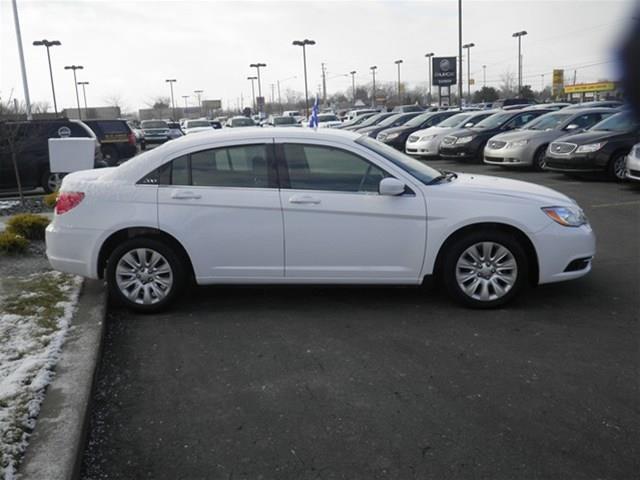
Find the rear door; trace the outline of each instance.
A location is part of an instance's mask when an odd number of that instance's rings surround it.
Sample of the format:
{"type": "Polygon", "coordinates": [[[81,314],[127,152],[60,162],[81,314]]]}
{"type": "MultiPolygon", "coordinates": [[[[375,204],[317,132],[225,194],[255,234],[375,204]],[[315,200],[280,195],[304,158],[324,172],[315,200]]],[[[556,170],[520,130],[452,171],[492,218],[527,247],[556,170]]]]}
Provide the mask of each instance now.
{"type": "Polygon", "coordinates": [[[283,226],[275,167],[273,161],[273,144],[261,140],[188,152],[175,158],[160,174],[158,193],[158,211],[160,228],[174,235],[185,247],[191,257],[198,280],[202,283],[259,281],[264,280],[282,279],[284,275],[283,226]]]}

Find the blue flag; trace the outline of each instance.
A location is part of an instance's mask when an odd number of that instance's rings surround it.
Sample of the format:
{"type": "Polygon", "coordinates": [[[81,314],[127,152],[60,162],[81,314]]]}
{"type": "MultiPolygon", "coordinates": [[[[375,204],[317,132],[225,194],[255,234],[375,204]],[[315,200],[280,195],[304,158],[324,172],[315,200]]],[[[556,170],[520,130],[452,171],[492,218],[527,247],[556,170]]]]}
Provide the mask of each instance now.
{"type": "Polygon", "coordinates": [[[318,113],[319,109],[318,100],[318,96],[316,96],[309,121],[309,127],[316,128],[318,127],[318,113]]]}

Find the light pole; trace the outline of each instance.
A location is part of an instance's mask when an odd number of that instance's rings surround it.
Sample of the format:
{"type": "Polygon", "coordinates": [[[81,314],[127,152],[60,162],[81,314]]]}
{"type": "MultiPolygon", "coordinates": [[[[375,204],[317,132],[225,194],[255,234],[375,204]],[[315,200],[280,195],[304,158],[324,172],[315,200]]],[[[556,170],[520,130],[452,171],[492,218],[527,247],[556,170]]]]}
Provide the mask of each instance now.
{"type": "Polygon", "coordinates": [[[400,105],[402,103],[401,90],[400,70],[400,66],[403,62],[404,61],[400,59],[393,62],[397,65],[398,77],[398,99],[400,105]]]}
{"type": "Polygon", "coordinates": [[[376,66],[371,66],[370,69],[372,73],[373,78],[372,93],[372,105],[374,109],[376,106],[376,93],[375,78],[375,74],[378,67],[376,66]]]}
{"type": "Polygon", "coordinates": [[[82,70],[84,66],[78,65],[73,65],[69,66],[65,66],[64,69],[67,70],[71,70],[73,71],[74,79],[74,86],[76,94],[77,102],[77,106],[78,116],[80,120],[82,119],[80,105],[78,89],[78,86],[76,74],[76,70],[82,70]]]}
{"type": "Polygon", "coordinates": [[[291,43],[295,46],[301,46],[303,51],[303,64],[304,68],[305,90],[305,103],[306,117],[309,118],[309,109],[308,94],[307,79],[306,56],[306,45],[315,45],[316,41],[308,39],[303,40],[296,40],[291,43]]]}
{"type": "Polygon", "coordinates": [[[259,77],[255,76],[248,76],[247,79],[251,81],[252,94],[253,104],[253,108],[254,114],[257,110],[256,109],[256,103],[255,90],[254,81],[259,77]]]}
{"type": "MultiPolygon", "coordinates": [[[[471,101],[470,88],[471,83],[470,70],[470,48],[474,47],[476,45],[473,43],[470,43],[463,45],[463,48],[467,50],[467,76],[468,90],[467,94],[469,103],[471,101]]],[[[461,73],[461,77],[462,79],[462,75],[461,73]]]]}
{"type": "Polygon", "coordinates": [[[187,116],[187,112],[186,111],[188,107],[188,101],[189,95],[182,95],[183,100],[184,98],[185,107],[184,114],[185,118],[187,116]]]}
{"type": "Polygon", "coordinates": [[[358,73],[354,70],[355,71],[351,71],[350,74],[352,77],[352,83],[353,101],[355,107],[356,96],[355,83],[355,74],[358,73]]]}
{"type": "Polygon", "coordinates": [[[175,121],[176,120],[175,111],[175,104],[174,97],[173,84],[178,80],[174,79],[166,79],[165,82],[170,84],[171,97],[172,111],[173,120],[175,121]]]}
{"type": "Polygon", "coordinates": [[[523,30],[524,31],[514,32],[511,37],[518,38],[518,95],[522,94],[521,93],[522,83],[522,63],[521,44],[521,40],[523,36],[527,35],[527,32],[523,30]]]}
{"type": "Polygon", "coordinates": [[[88,111],[86,95],[86,90],[85,86],[90,84],[90,82],[86,81],[77,83],[82,86],[84,103],[85,114],[85,118],[88,118],[88,111]]]}
{"type": "MultiPolygon", "coordinates": [[[[264,63],[254,63],[250,64],[251,69],[252,68],[256,68],[257,72],[258,88],[258,97],[262,97],[261,89],[261,85],[260,68],[264,67],[268,66],[264,63]]],[[[264,105],[264,98],[262,102],[262,104],[258,106],[261,114],[263,109],[261,105],[264,105]]]]}
{"type": "Polygon", "coordinates": [[[198,102],[198,106],[200,110],[200,111],[202,115],[202,110],[201,95],[203,92],[203,90],[194,90],[193,93],[197,95],[198,102]]]}
{"type": "Polygon", "coordinates": [[[430,106],[431,103],[432,95],[432,63],[431,59],[434,55],[434,53],[428,53],[424,55],[427,59],[428,67],[428,95],[427,102],[430,106]]]}
{"type": "MultiPolygon", "coordinates": [[[[458,106],[462,108],[462,97],[463,93],[462,76],[462,0],[458,0],[458,69],[460,78],[458,80],[458,106]]],[[[449,94],[451,93],[449,90],[449,94]]]]}
{"type": "Polygon", "coordinates": [[[26,108],[27,120],[32,120],[32,115],[30,98],[27,79],[26,68],[24,58],[22,41],[19,18],[16,0],[12,1],[14,21],[20,63],[22,80],[25,98],[26,108]]]}
{"type": "Polygon", "coordinates": [[[54,107],[54,111],[57,117],[57,105],[54,84],[49,48],[53,46],[60,46],[61,42],[56,40],[50,41],[45,39],[40,41],[34,41],[33,44],[35,46],[44,46],[46,47],[48,62],[53,98],[54,107]]]}
{"type": "Polygon", "coordinates": [[[486,87],[486,65],[484,65],[482,66],[483,70],[483,87],[486,87]]]}

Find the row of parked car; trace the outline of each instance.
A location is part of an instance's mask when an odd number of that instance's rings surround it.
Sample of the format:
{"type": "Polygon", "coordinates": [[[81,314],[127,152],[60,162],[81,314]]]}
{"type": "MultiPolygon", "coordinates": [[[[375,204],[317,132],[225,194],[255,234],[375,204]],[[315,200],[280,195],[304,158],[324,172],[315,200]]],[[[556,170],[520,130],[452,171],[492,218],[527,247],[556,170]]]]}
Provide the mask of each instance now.
{"type": "Polygon", "coordinates": [[[638,166],[633,164],[640,148],[633,148],[640,140],[640,123],[617,102],[591,102],[579,105],[553,104],[520,107],[516,109],[421,112],[394,113],[390,112],[364,114],[350,122],[345,122],[340,128],[365,134],[408,154],[425,160],[439,158],[481,162],[506,167],[525,167],[537,170],[550,170],[575,175],[597,172],[605,173],[611,180],[636,179],[640,176],[638,166]]]}

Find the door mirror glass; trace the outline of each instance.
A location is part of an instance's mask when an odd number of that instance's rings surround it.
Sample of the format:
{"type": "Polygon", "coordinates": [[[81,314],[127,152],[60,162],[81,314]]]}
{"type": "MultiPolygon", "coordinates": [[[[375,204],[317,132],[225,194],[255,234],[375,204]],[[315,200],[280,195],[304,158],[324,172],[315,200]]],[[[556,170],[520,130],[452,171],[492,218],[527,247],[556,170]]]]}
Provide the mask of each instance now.
{"type": "Polygon", "coordinates": [[[469,122],[463,125],[464,128],[469,128],[474,126],[474,123],[473,122],[469,122]]]}
{"type": "Polygon", "coordinates": [[[405,193],[405,184],[394,178],[388,177],[381,180],[379,186],[379,191],[380,195],[396,196],[405,193]]]}
{"type": "Polygon", "coordinates": [[[579,129],[579,125],[577,124],[570,124],[564,129],[568,131],[579,129]]]}

